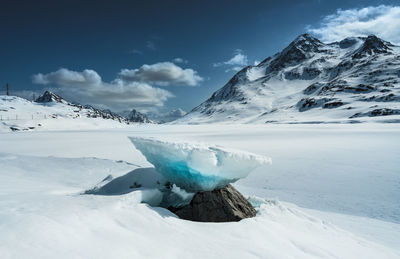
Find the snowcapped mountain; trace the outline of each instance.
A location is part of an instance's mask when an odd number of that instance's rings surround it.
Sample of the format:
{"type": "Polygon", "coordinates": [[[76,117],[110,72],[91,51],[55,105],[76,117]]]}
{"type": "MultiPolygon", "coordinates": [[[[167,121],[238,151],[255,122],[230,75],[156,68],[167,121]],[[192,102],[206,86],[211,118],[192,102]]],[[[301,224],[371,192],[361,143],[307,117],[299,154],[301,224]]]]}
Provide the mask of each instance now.
{"type": "Polygon", "coordinates": [[[109,119],[116,120],[123,123],[128,123],[126,118],[115,113],[109,110],[100,110],[93,107],[89,105],[86,105],[74,104],[67,101],[60,96],[56,94],[49,91],[45,91],[44,94],[35,100],[36,103],[44,103],[42,104],[51,103],[58,103],[63,104],[77,108],[81,110],[84,110],[86,117],[91,118],[97,118],[99,117],[105,119],[109,119]]]}
{"type": "Polygon", "coordinates": [[[174,109],[168,112],[164,113],[155,113],[149,114],[149,116],[151,119],[160,123],[165,123],[173,121],[178,119],[181,118],[187,114],[188,113],[180,108],[177,109],[174,109]]]}
{"type": "Polygon", "coordinates": [[[63,99],[62,97],[56,94],[49,91],[45,91],[43,95],[39,96],[35,101],[35,102],[40,103],[48,103],[55,102],[72,105],[72,104],[63,99]]]}
{"type": "Polygon", "coordinates": [[[373,35],[366,37],[351,37],[338,42],[326,44],[307,34],[303,34],[298,37],[287,47],[280,52],[266,59],[256,66],[247,66],[237,73],[225,86],[213,93],[211,97],[175,123],[253,123],[284,122],[289,123],[350,122],[375,121],[400,121],[400,47],[396,46],[373,35]]]}
{"type": "Polygon", "coordinates": [[[103,127],[107,128],[122,127],[129,124],[129,120],[124,117],[116,114],[110,111],[102,111],[87,105],[72,104],[61,97],[51,92],[47,91],[34,102],[15,96],[0,96],[0,131],[39,130],[44,129],[48,130],[59,129],[63,130],[72,129],[84,129],[99,128],[103,127]]]}
{"type": "Polygon", "coordinates": [[[127,118],[130,122],[147,123],[155,123],[149,119],[148,118],[145,114],[141,113],[134,109],[131,109],[133,110],[129,112],[127,116],[127,118]]]}

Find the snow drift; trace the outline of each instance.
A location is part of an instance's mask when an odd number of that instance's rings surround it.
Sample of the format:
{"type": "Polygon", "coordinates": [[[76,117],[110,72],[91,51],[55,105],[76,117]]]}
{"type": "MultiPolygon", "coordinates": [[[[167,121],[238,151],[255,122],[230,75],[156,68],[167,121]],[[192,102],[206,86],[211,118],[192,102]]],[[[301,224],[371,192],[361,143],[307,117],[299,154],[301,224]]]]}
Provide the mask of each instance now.
{"type": "Polygon", "coordinates": [[[253,170],[262,165],[271,163],[271,159],[267,157],[241,151],[231,150],[214,146],[208,146],[204,144],[185,143],[167,142],[158,140],[130,137],[130,139],[135,146],[146,158],[167,180],[188,191],[194,192],[199,191],[209,191],[216,188],[220,188],[239,179],[244,178],[253,170]]]}

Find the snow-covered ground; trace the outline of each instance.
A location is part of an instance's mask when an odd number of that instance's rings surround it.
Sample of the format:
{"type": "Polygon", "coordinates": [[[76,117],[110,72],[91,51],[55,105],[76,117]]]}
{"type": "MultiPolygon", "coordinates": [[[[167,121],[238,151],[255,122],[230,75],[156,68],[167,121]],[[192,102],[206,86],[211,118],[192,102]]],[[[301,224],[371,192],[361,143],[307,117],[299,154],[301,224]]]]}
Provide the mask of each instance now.
{"type": "Polygon", "coordinates": [[[62,99],[58,103],[57,101],[40,103],[31,101],[15,96],[10,96],[0,95],[0,132],[20,131],[65,130],[75,130],[79,129],[83,130],[104,128],[121,128],[128,127],[126,119],[116,115],[108,114],[96,109],[72,104],[62,99]],[[105,118],[102,116],[108,116],[105,118]]]}
{"type": "Polygon", "coordinates": [[[400,124],[369,124],[350,125],[323,124],[313,125],[140,125],[120,129],[61,131],[0,132],[0,258],[189,258],[400,258],[400,124]],[[257,217],[233,223],[200,223],[181,220],[165,209],[140,203],[149,194],[144,191],[122,192],[111,195],[82,195],[83,192],[99,185],[105,178],[108,182],[118,178],[116,187],[126,188],[120,179],[130,179],[141,171],[137,168],[151,166],[129,140],[127,136],[150,137],[168,141],[198,141],[243,150],[270,157],[274,163],[259,168],[234,184],[244,194],[251,197],[252,202],[260,204],[257,217]]]}

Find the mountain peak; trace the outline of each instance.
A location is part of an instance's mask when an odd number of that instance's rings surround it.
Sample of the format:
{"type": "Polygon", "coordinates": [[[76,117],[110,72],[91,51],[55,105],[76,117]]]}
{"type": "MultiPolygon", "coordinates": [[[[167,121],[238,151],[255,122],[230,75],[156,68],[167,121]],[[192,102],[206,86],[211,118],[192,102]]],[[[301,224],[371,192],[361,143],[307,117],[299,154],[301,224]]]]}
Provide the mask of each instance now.
{"type": "Polygon", "coordinates": [[[148,119],[148,118],[145,114],[141,113],[134,109],[132,109],[132,110],[127,117],[127,118],[130,122],[147,123],[153,123],[152,121],[148,119]]]}
{"type": "Polygon", "coordinates": [[[299,35],[294,41],[294,42],[304,40],[312,41],[316,41],[320,42],[317,38],[307,33],[306,33],[299,35]]]}
{"type": "Polygon", "coordinates": [[[359,44],[364,41],[363,40],[361,37],[348,37],[338,42],[334,42],[330,44],[338,44],[340,48],[344,49],[355,46],[357,44],[359,44]]]}
{"type": "Polygon", "coordinates": [[[365,40],[365,45],[371,47],[369,48],[380,49],[388,49],[386,42],[374,35],[369,35],[365,40]]]}
{"type": "Polygon", "coordinates": [[[365,40],[363,44],[357,51],[353,56],[353,58],[359,58],[367,55],[371,55],[377,53],[388,53],[390,49],[389,47],[390,43],[386,42],[374,35],[369,35],[365,40]]]}
{"type": "Polygon", "coordinates": [[[314,55],[314,53],[317,53],[321,51],[320,48],[326,45],[320,41],[316,38],[308,34],[301,34],[284,49],[283,50],[276,59],[271,62],[270,67],[271,71],[275,71],[279,70],[284,67],[299,63],[314,55]]]}
{"type": "Polygon", "coordinates": [[[235,122],[233,123],[283,122],[338,121],[348,122],[356,118],[367,121],[367,117],[392,116],[393,120],[399,120],[400,84],[398,78],[399,56],[400,48],[373,35],[366,37],[350,37],[338,42],[324,44],[309,34],[301,34],[289,46],[257,65],[246,68],[239,72],[221,88],[212,94],[210,98],[195,108],[187,115],[175,123],[235,122]]]}
{"type": "Polygon", "coordinates": [[[56,102],[61,103],[69,103],[66,101],[60,96],[50,91],[45,91],[42,95],[35,100],[35,102],[42,103],[56,102]]]}
{"type": "Polygon", "coordinates": [[[310,50],[314,51],[318,50],[316,48],[324,45],[320,40],[315,37],[310,35],[310,34],[305,33],[300,35],[294,40],[290,43],[289,47],[291,46],[293,47],[294,46],[302,48],[305,51],[310,51],[310,50]]]}

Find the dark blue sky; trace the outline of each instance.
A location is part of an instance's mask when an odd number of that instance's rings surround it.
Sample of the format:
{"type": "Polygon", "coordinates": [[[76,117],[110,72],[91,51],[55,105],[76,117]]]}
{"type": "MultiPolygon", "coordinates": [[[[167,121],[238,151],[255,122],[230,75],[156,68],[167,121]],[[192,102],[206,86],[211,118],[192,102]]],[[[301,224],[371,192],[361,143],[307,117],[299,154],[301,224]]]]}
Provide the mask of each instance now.
{"type": "Polygon", "coordinates": [[[241,49],[251,65],[256,60],[260,61],[282,49],[299,34],[306,32],[306,26],[317,26],[325,16],[335,13],[337,9],[350,9],[383,4],[388,5],[394,4],[398,1],[326,1],[322,0],[300,1],[233,1],[86,1],[3,1],[0,10],[0,82],[2,93],[6,81],[10,84],[11,90],[20,92],[22,90],[41,91],[43,87],[57,87],[53,81],[45,85],[32,83],[32,75],[39,73],[45,74],[64,68],[75,71],[94,70],[101,76],[104,82],[110,82],[116,78],[121,69],[138,69],[144,64],[153,64],[161,62],[173,62],[174,58],[183,58],[187,63],[174,63],[184,69],[189,68],[195,71],[203,80],[194,86],[167,84],[148,83],[155,87],[165,89],[175,96],[164,101],[164,106],[157,106],[161,111],[180,107],[188,111],[210,96],[212,92],[223,86],[235,72],[222,63],[232,58],[236,49],[241,49]]]}

